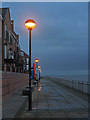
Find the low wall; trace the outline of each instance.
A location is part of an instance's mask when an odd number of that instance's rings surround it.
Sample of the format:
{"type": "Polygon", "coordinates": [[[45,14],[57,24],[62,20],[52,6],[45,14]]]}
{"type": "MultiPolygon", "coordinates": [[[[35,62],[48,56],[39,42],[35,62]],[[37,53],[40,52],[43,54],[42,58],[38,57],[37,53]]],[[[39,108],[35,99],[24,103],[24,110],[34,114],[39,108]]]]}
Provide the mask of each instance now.
{"type": "Polygon", "coordinates": [[[90,89],[89,91],[90,83],[88,82],[76,80],[68,80],[61,78],[48,77],[46,78],[58,84],[61,84],[73,89],[77,90],[83,93],[90,94],[90,89]]]}
{"type": "Polygon", "coordinates": [[[15,92],[21,88],[28,85],[28,82],[29,78],[28,74],[21,73],[9,72],[2,72],[2,98],[3,100],[10,96],[15,92]]]}

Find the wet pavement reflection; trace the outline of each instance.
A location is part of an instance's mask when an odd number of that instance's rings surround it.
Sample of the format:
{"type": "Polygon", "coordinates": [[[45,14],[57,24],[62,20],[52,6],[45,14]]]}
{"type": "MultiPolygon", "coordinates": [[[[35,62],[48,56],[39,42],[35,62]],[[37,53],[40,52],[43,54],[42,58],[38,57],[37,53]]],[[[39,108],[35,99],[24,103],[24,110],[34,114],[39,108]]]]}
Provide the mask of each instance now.
{"type": "MultiPolygon", "coordinates": [[[[33,108],[32,113],[36,113],[34,114],[37,115],[37,113],[45,113],[45,114],[47,113],[54,117],[53,114],[53,112],[59,114],[61,113],[65,115],[60,115],[62,116],[66,116],[66,117],[68,116],[69,117],[73,115],[74,118],[75,114],[78,118],[78,116],[81,117],[86,117],[87,119],[88,115],[88,99],[86,100],[87,99],[82,99],[81,97],[67,89],[63,88],[63,86],[58,85],[54,83],[51,81],[44,79],[40,81],[36,86],[35,90],[34,90],[32,98],[33,98],[33,105],[32,103],[33,108]],[[74,113],[71,113],[72,112],[74,113]]],[[[49,117],[51,116],[46,115],[49,117]]],[[[59,117],[61,116],[59,115],[58,115],[59,117]]],[[[55,116],[57,116],[56,114],[55,116]]],[[[45,115],[44,116],[45,118],[45,115]]]]}
{"type": "Polygon", "coordinates": [[[72,109],[76,108],[80,108],[84,109],[85,107],[85,110],[88,106],[87,101],[85,101],[82,99],[78,97],[76,96],[78,95],[73,95],[73,94],[63,89],[62,87],[58,86],[54,83],[50,81],[45,80],[47,81],[42,80],[38,85],[37,90],[37,96],[38,100],[37,107],[39,109],[69,109],[74,108],[72,109]]]}

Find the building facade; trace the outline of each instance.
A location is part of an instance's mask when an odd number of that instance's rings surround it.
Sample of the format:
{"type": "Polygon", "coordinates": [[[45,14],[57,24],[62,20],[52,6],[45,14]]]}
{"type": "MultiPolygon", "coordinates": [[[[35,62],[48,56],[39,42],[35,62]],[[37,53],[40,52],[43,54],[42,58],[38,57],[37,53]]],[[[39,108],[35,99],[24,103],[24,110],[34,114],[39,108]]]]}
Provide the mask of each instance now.
{"type": "Polygon", "coordinates": [[[23,66],[22,67],[23,73],[29,73],[29,57],[25,52],[21,50],[21,58],[23,61],[23,66]]]}
{"type": "Polygon", "coordinates": [[[30,63],[26,64],[26,62],[27,58],[28,60],[28,55],[23,51],[20,49],[19,39],[19,35],[15,33],[17,32],[14,31],[14,20],[11,20],[9,8],[2,8],[2,12],[1,16],[2,22],[2,70],[6,71],[15,72],[24,73],[22,72],[27,73],[28,71],[27,67],[28,65],[30,63]],[[23,57],[22,55],[23,52],[23,57]]]}

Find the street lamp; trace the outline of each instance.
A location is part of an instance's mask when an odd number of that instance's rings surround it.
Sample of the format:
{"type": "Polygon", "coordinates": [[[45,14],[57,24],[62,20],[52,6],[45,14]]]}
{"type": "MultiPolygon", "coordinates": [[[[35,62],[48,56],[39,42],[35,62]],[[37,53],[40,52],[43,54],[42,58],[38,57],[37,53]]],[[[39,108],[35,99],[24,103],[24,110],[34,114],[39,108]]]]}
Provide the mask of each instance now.
{"type": "Polygon", "coordinates": [[[40,69],[40,66],[37,67],[40,69]]]}
{"type": "Polygon", "coordinates": [[[29,31],[29,106],[28,110],[31,111],[32,109],[32,95],[31,82],[31,30],[35,28],[36,24],[34,20],[30,19],[25,22],[25,26],[29,31]]]}
{"type": "Polygon", "coordinates": [[[36,64],[39,60],[37,59],[35,59],[36,64]]]}
{"type": "Polygon", "coordinates": [[[37,59],[35,59],[36,67],[37,68],[38,68],[38,64],[39,60],[37,59]]]}

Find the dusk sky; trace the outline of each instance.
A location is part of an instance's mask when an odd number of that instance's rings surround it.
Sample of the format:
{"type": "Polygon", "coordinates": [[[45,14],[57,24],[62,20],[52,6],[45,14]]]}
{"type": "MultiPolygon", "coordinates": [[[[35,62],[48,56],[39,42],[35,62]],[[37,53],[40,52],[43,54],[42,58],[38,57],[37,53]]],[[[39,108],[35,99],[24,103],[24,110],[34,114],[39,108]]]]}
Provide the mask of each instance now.
{"type": "Polygon", "coordinates": [[[14,21],[15,27],[15,32],[19,34],[20,36],[20,43],[21,49],[28,53],[28,31],[25,27],[24,24],[26,20],[31,18],[31,19],[35,20],[36,24],[36,26],[34,30],[32,30],[32,64],[36,58],[39,59],[39,63],[41,67],[42,75],[46,75],[44,74],[51,75],[75,75],[80,74],[78,75],[83,75],[87,74],[88,70],[88,3],[82,3],[76,2],[78,3],[63,2],[65,3],[59,2],[54,3],[52,2],[41,3],[39,2],[35,3],[31,2],[14,2],[10,3],[8,2],[3,4],[2,8],[3,7],[9,7],[10,9],[11,19],[15,20],[14,21]]]}

